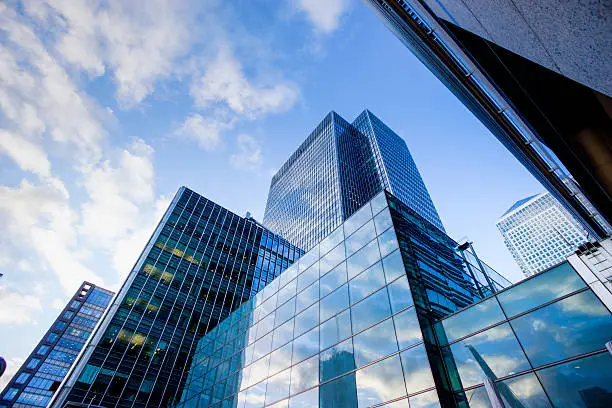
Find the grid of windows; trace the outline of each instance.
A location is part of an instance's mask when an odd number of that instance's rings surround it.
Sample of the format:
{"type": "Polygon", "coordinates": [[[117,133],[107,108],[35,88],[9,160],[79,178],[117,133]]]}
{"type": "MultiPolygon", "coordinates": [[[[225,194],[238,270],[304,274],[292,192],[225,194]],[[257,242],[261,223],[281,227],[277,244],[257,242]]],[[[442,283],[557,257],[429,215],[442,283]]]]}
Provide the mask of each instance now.
{"type": "MultiPolygon", "coordinates": [[[[166,407],[179,396],[186,379],[186,369],[191,361],[196,342],[234,310],[262,288],[304,252],[266,230],[253,220],[241,217],[184,187],[179,191],[135,267],[98,330],[86,353],[82,356],[53,404],[61,407],[66,400],[77,403],[84,402],[109,407],[166,407]]],[[[66,340],[75,341],[81,338],[81,331],[70,331],[66,340]]],[[[70,343],[65,343],[64,350],[70,350],[70,343]]]]}
{"type": "Polygon", "coordinates": [[[553,196],[547,193],[542,194],[521,200],[514,205],[500,218],[496,224],[504,239],[505,244],[526,276],[530,276],[553,266],[561,262],[581,245],[588,241],[587,233],[558,202],[553,196]]]}
{"type": "Polygon", "coordinates": [[[357,212],[341,226],[289,268],[262,291],[225,320],[199,342],[180,407],[274,406],[307,407],[369,406],[396,400],[416,406],[428,402],[435,408],[437,396],[407,278],[384,195],[381,194],[357,212]]]}

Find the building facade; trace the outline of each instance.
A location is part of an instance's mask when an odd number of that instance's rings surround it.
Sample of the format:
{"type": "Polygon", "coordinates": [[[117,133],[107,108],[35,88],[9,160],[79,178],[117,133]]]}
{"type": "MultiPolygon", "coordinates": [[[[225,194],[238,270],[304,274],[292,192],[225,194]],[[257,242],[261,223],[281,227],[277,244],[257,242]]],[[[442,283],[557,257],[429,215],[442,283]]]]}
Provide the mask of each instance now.
{"type": "Polygon", "coordinates": [[[383,189],[390,191],[442,231],[444,229],[437,212],[404,140],[370,112],[366,110],[351,124],[335,112],[331,111],[272,178],[264,218],[264,225],[304,249],[309,249],[334,230],[346,219],[383,189]]]}
{"type": "MultiPolygon", "coordinates": [[[[495,273],[478,282],[471,267],[460,261],[467,258],[453,241],[392,196],[381,194],[369,202],[268,286],[199,341],[182,399],[176,408],[239,407],[403,407],[600,407],[609,406],[612,398],[612,358],[604,346],[612,335],[612,314],[578,272],[567,262],[511,287],[495,273]],[[496,395],[505,405],[494,404],[496,395]],[[491,396],[485,387],[495,390],[491,396]]],[[[479,269],[481,279],[487,270],[479,269]]]]}
{"type": "Polygon", "coordinates": [[[253,219],[239,216],[183,186],[178,192],[96,331],[50,405],[52,407],[165,407],[174,402],[181,393],[196,345],[199,339],[297,259],[304,252],[264,228],[253,219]]]}
{"type": "Polygon", "coordinates": [[[453,0],[366,0],[394,33],[483,123],[508,149],[562,204],[594,237],[600,239],[612,233],[612,180],[609,176],[612,172],[612,120],[609,107],[612,101],[612,73],[609,62],[612,57],[612,11],[609,2],[560,1],[554,0],[543,3],[520,1],[487,3],[453,0]]]}
{"type": "Polygon", "coordinates": [[[14,376],[0,395],[0,407],[24,408],[29,407],[46,407],[76,359],[78,355],[111,301],[114,293],[88,282],[83,282],[59,316],[14,376]]]}
{"type": "Polygon", "coordinates": [[[518,201],[505,212],[499,219],[496,224],[504,239],[504,243],[523,272],[527,277],[551,267],[561,262],[578,249],[578,247],[588,241],[588,236],[584,230],[559,203],[550,193],[542,193],[518,201]]]}
{"type": "Polygon", "coordinates": [[[438,401],[437,383],[421,326],[431,333],[433,317],[448,315],[509,285],[500,275],[492,274],[484,279],[485,270],[479,269],[479,275],[473,274],[478,262],[468,268],[457,244],[429,222],[394,197],[383,192],[360,209],[252,299],[200,340],[179,408],[228,407],[364,407],[394,401],[400,406],[425,407],[438,401]]]}

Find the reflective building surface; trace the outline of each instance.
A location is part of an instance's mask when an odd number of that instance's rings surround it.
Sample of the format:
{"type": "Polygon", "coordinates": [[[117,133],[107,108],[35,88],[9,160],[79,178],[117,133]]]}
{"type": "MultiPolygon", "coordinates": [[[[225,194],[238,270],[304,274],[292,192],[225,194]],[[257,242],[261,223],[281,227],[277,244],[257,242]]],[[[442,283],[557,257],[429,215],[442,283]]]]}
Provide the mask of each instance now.
{"type": "Polygon", "coordinates": [[[63,380],[112,299],[114,293],[88,282],[82,284],[42,339],[11,380],[0,395],[0,407],[45,407],[49,402],[63,380]]]}
{"type": "Polygon", "coordinates": [[[396,134],[370,112],[366,110],[351,124],[334,112],[330,112],[272,178],[263,224],[301,248],[309,249],[330,233],[359,208],[384,189],[390,191],[442,231],[444,229],[436,210],[404,140],[396,134]]]}
{"type": "Polygon", "coordinates": [[[506,246],[525,275],[529,276],[549,268],[563,261],[581,245],[588,241],[587,233],[558,202],[550,193],[542,193],[518,201],[505,212],[496,224],[504,239],[506,246]]]}
{"type": "Polygon", "coordinates": [[[268,231],[251,218],[243,218],[186,188],[181,187],[95,333],[51,404],[52,407],[76,406],[125,407],[166,407],[180,396],[197,342],[241,304],[262,288],[304,252],[268,231]]]}
{"type": "Polygon", "coordinates": [[[439,372],[441,358],[436,346],[426,344],[424,332],[432,336],[435,316],[445,316],[500,290],[510,284],[498,275],[485,276],[487,270],[478,268],[478,260],[462,253],[455,242],[414,211],[389,194],[382,191],[265,288],[199,341],[179,408],[224,407],[364,407],[387,403],[394,407],[440,407],[438,387],[445,385],[439,372]],[[466,258],[470,258],[471,267],[467,266],[466,258]]]}
{"type": "Polygon", "coordinates": [[[594,238],[601,239],[611,234],[612,210],[612,98],[612,66],[609,62],[612,58],[612,7],[609,1],[550,0],[543,2],[532,2],[523,0],[486,2],[470,0],[366,0],[389,28],[483,123],[508,149],[572,214],[594,238]]]}

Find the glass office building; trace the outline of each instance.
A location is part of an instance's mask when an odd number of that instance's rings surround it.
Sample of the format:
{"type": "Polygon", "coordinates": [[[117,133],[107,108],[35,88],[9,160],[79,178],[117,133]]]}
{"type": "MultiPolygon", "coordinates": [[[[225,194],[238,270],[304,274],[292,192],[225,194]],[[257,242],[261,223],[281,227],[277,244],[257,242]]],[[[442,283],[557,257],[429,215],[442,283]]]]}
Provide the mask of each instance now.
{"type": "Polygon", "coordinates": [[[296,260],[304,252],[267,230],[252,219],[239,216],[183,186],[178,192],[96,331],[52,402],[51,407],[166,407],[181,395],[190,363],[198,340],[296,260]]]}
{"type": "Polygon", "coordinates": [[[504,239],[504,243],[525,275],[529,276],[549,268],[563,261],[581,245],[588,241],[587,233],[559,203],[550,193],[542,193],[518,201],[505,212],[496,224],[504,239]]]}
{"type": "Polygon", "coordinates": [[[358,209],[384,189],[390,191],[442,231],[443,227],[437,212],[404,140],[396,134],[370,112],[366,110],[351,124],[335,112],[331,111],[272,178],[264,218],[264,225],[296,245],[307,250],[312,247],[335,229],[358,209]]]}
{"type": "Polygon", "coordinates": [[[498,274],[485,275],[487,270],[478,267],[481,263],[471,255],[469,268],[456,243],[414,211],[389,194],[382,191],[264,289],[199,341],[179,408],[228,407],[363,407],[384,404],[395,407],[439,407],[440,359],[425,339],[433,333],[434,318],[452,313],[510,285],[498,274]]]}
{"type": "Polygon", "coordinates": [[[112,299],[114,293],[88,282],[84,282],[76,292],[22,366],[13,377],[0,395],[0,407],[24,408],[29,407],[45,407],[49,402],[63,380],[112,299]]]}

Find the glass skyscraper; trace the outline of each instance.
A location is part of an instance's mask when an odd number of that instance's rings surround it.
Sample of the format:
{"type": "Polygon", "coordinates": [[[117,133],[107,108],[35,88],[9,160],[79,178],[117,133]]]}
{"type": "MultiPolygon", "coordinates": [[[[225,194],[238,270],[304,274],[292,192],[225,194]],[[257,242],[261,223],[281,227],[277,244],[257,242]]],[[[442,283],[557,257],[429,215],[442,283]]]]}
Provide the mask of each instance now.
{"type": "Polygon", "coordinates": [[[388,193],[380,193],[267,286],[199,341],[182,398],[175,408],[313,408],[358,408],[375,406],[413,408],[458,407],[608,407],[612,401],[612,358],[604,346],[612,334],[612,313],[568,262],[513,286],[474,258],[429,222],[388,193]]]}
{"type": "MultiPolygon", "coordinates": [[[[59,316],[8,384],[0,395],[0,407],[28,408],[33,407],[45,407],[49,402],[63,380],[112,299],[114,293],[88,282],[83,282],[59,316]]],[[[6,332],[0,336],[7,336],[6,332]]]]}
{"type": "Polygon", "coordinates": [[[222,320],[296,260],[304,252],[264,228],[253,219],[239,216],[183,186],[178,192],[94,334],[50,405],[54,407],[76,406],[99,407],[166,407],[181,394],[197,342],[222,320]]]}
{"type": "Polygon", "coordinates": [[[563,261],[581,245],[588,241],[587,233],[558,202],[550,193],[542,193],[518,201],[502,215],[496,224],[504,239],[506,246],[525,275],[529,276],[549,268],[563,261]]]}
{"type": "Polygon", "coordinates": [[[272,178],[264,218],[265,225],[301,248],[309,249],[327,235],[383,189],[390,191],[442,231],[444,229],[436,210],[404,140],[370,112],[366,110],[351,124],[334,112],[330,112],[272,178]]]}

